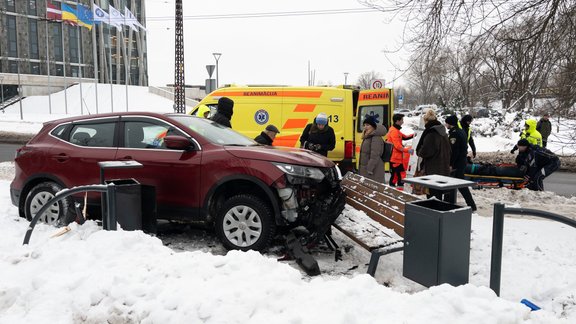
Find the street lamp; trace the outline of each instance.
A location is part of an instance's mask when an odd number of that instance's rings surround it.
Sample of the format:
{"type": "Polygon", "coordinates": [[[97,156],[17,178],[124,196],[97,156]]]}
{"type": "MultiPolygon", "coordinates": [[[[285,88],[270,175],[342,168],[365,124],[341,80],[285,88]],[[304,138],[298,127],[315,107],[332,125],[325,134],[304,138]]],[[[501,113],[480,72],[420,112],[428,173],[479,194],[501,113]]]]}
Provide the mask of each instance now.
{"type": "Polygon", "coordinates": [[[4,76],[0,76],[0,80],[1,94],[1,101],[0,103],[3,104],[4,102],[4,89],[3,84],[4,76]]]}
{"type": "Polygon", "coordinates": [[[344,85],[347,85],[347,78],[349,74],[348,72],[344,72],[345,80],[344,85]]]}
{"type": "Polygon", "coordinates": [[[215,59],[216,63],[216,87],[218,90],[219,86],[219,80],[218,75],[219,73],[218,62],[222,54],[220,53],[212,53],[215,59]]]}

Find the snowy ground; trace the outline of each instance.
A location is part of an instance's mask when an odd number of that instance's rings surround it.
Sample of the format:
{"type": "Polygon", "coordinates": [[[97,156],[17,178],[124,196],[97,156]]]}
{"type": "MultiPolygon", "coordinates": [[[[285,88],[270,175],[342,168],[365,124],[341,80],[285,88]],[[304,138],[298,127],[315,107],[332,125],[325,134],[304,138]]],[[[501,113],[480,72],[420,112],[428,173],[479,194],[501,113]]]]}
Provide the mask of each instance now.
{"type": "MultiPolygon", "coordinates": [[[[18,210],[10,203],[9,186],[14,170],[13,163],[0,163],[0,294],[0,323],[312,323],[576,323],[576,229],[559,223],[526,217],[507,217],[505,221],[501,297],[497,297],[489,288],[492,211],[494,202],[502,202],[515,207],[544,209],[576,219],[576,197],[566,198],[547,192],[531,192],[526,190],[490,189],[473,191],[479,210],[472,218],[470,284],[458,287],[443,285],[429,289],[402,277],[402,252],[382,257],[375,278],[365,275],[370,254],[335,231],[334,237],[344,250],[343,261],[334,262],[333,255],[322,249],[315,250],[323,275],[311,278],[303,274],[293,262],[276,260],[281,256],[277,247],[267,253],[225,251],[211,233],[201,229],[163,224],[158,238],[138,232],[105,232],[92,221],[82,225],[72,224],[70,232],[58,237],[51,237],[58,229],[38,224],[29,246],[21,246],[28,222],[18,217],[18,210]],[[533,313],[519,302],[524,297],[543,308],[533,313]]],[[[33,134],[40,129],[42,121],[63,117],[34,109],[45,106],[45,99],[30,97],[23,103],[25,120],[21,122],[17,108],[0,115],[0,129],[33,134]]],[[[171,111],[171,102],[163,102],[141,89],[134,89],[133,103],[142,110],[171,111]]],[[[479,151],[509,151],[517,137],[504,135],[477,140],[479,151]]],[[[62,93],[53,96],[53,105],[62,107],[62,93]]],[[[344,213],[361,216],[360,212],[348,206],[344,213]]],[[[79,109],[71,110],[68,114],[80,114],[79,109]]]]}
{"type": "MultiPolygon", "coordinates": [[[[319,250],[315,253],[323,273],[320,277],[311,278],[302,273],[293,262],[279,262],[273,248],[269,254],[226,252],[210,232],[184,227],[166,230],[157,238],[138,232],[104,232],[92,221],[80,226],[73,223],[71,232],[59,237],[50,238],[58,229],[43,225],[36,226],[29,247],[21,245],[28,223],[17,216],[17,209],[11,205],[8,193],[9,181],[13,175],[13,163],[0,163],[0,219],[0,278],[0,323],[45,323],[47,319],[55,323],[191,323],[384,323],[573,323],[576,319],[576,237],[574,228],[544,220],[508,217],[505,223],[501,299],[489,289],[491,233],[491,204],[496,201],[513,202],[511,206],[533,208],[544,202],[559,212],[576,219],[576,198],[569,199],[548,193],[494,189],[473,192],[480,208],[473,217],[471,251],[470,284],[458,287],[443,285],[428,289],[402,277],[402,253],[382,257],[375,278],[365,275],[370,254],[335,231],[335,238],[345,251],[343,261],[334,262],[332,254],[319,250]],[[543,309],[534,313],[518,302],[525,297],[543,309]]],[[[348,206],[345,213],[362,214],[348,206]]]]}

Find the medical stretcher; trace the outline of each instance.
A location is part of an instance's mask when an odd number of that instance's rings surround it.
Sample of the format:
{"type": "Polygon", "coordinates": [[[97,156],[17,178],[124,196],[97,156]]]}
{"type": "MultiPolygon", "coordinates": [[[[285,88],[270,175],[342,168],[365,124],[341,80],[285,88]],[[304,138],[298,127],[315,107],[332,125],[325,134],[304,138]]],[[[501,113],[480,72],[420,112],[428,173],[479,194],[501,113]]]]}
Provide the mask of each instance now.
{"type": "Polygon", "coordinates": [[[496,164],[498,165],[483,163],[474,163],[466,165],[465,174],[465,179],[476,182],[481,187],[504,187],[512,189],[520,189],[524,187],[526,183],[524,176],[524,172],[517,168],[515,164],[496,164]]]}

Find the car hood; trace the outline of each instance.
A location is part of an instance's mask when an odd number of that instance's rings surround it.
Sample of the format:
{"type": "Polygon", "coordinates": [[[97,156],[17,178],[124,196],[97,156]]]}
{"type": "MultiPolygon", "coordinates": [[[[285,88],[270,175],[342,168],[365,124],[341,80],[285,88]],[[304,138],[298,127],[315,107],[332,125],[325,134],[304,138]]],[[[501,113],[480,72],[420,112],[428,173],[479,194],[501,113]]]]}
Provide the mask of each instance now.
{"type": "Polygon", "coordinates": [[[267,161],[293,164],[306,166],[321,167],[325,168],[334,167],[334,163],[323,156],[304,149],[284,147],[262,146],[225,146],[225,148],[228,152],[236,157],[244,159],[262,160],[267,161]]]}

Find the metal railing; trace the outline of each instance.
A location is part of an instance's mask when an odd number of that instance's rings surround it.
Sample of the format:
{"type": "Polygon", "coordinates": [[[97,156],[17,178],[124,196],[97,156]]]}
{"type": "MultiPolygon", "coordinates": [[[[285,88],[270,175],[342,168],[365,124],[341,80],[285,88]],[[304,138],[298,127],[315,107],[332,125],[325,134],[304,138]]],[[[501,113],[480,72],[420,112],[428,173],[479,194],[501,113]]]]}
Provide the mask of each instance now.
{"type": "Polygon", "coordinates": [[[502,258],[503,234],[504,216],[505,214],[526,215],[539,217],[563,223],[572,227],[576,228],[576,220],[571,219],[560,215],[540,210],[520,208],[510,208],[501,203],[495,203],[494,208],[492,243],[490,278],[490,288],[500,297],[501,270],[502,258]]]}

